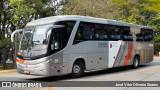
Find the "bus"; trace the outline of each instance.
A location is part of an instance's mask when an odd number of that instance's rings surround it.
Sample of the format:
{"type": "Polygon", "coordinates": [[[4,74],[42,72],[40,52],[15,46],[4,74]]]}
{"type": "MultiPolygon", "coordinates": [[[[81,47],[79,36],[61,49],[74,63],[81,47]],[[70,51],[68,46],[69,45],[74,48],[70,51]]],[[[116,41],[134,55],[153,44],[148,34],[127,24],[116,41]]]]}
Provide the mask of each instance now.
{"type": "Polygon", "coordinates": [[[111,68],[115,67],[126,66],[130,65],[134,68],[137,68],[141,64],[152,62],[153,60],[154,47],[153,42],[153,31],[151,27],[145,26],[129,23],[108,19],[98,18],[86,16],[72,15],[61,15],[59,16],[53,16],[39,19],[29,22],[22,31],[22,37],[19,45],[19,49],[17,53],[16,61],[17,67],[17,71],[22,74],[40,75],[47,76],[54,76],[70,74],[74,77],[81,77],[86,72],[111,68]]]}

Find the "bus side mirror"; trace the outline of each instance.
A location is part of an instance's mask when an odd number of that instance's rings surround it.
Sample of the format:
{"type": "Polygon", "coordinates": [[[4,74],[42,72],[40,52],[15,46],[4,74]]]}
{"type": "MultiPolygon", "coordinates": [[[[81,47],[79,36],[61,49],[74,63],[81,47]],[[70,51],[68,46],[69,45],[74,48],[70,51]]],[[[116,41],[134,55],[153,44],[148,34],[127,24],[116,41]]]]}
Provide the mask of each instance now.
{"type": "Polygon", "coordinates": [[[11,42],[14,42],[14,38],[15,34],[19,33],[23,31],[23,29],[17,29],[19,30],[15,30],[11,35],[11,42]]]}

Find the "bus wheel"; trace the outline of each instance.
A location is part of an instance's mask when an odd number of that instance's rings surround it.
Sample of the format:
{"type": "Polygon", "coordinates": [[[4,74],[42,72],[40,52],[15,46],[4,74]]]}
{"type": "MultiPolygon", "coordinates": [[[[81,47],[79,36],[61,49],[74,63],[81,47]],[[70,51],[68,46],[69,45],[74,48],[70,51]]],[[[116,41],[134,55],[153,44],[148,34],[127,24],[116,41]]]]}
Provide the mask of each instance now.
{"type": "Polygon", "coordinates": [[[136,56],[133,61],[133,65],[131,66],[135,69],[138,68],[139,64],[139,57],[136,56]]]}
{"type": "Polygon", "coordinates": [[[73,65],[72,70],[72,75],[71,73],[72,77],[73,77],[77,78],[83,76],[84,72],[84,67],[83,63],[78,61],[79,62],[75,62],[73,65]]]}

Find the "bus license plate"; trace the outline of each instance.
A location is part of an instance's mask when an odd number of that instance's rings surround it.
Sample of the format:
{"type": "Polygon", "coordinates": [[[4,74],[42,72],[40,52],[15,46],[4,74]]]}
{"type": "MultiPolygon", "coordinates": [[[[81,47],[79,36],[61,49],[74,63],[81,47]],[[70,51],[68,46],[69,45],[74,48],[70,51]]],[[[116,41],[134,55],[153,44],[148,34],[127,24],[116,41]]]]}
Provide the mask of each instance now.
{"type": "Polygon", "coordinates": [[[27,70],[24,70],[25,75],[26,74],[27,74],[31,73],[27,70]]]}

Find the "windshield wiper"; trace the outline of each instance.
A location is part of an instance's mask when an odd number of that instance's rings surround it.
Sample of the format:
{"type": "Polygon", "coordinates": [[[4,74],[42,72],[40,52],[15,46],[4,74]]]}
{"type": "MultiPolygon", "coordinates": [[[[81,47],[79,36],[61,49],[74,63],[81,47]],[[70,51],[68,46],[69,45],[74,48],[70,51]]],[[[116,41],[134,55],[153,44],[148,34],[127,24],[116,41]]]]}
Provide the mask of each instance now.
{"type": "Polygon", "coordinates": [[[38,40],[36,41],[31,41],[34,42],[41,42],[38,40]]]}

